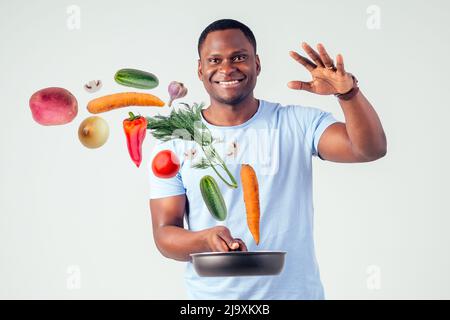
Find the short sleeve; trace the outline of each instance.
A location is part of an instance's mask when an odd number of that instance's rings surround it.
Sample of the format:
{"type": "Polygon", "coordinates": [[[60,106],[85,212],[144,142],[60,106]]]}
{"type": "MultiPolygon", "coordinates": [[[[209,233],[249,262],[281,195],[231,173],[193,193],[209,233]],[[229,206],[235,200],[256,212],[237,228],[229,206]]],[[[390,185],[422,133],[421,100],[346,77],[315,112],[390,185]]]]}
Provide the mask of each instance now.
{"type": "Polygon", "coordinates": [[[312,142],[312,156],[318,156],[318,146],[320,138],[326,128],[337,121],[331,113],[317,110],[313,118],[310,130],[310,134],[312,142]]]}
{"type": "Polygon", "coordinates": [[[308,145],[308,147],[311,151],[311,156],[318,156],[318,146],[320,138],[323,133],[327,127],[334,123],[338,122],[332,114],[332,113],[323,111],[317,108],[312,107],[296,106],[290,106],[295,116],[305,135],[305,141],[308,145]]]}
{"type": "Polygon", "coordinates": [[[172,150],[179,158],[181,162],[181,158],[182,159],[175,149],[173,141],[168,142],[160,143],[154,146],[150,159],[148,173],[149,171],[149,199],[155,199],[178,195],[187,193],[184,187],[181,174],[178,171],[177,175],[172,178],[160,178],[155,176],[151,168],[153,159],[157,153],[163,150],[172,150]]]}

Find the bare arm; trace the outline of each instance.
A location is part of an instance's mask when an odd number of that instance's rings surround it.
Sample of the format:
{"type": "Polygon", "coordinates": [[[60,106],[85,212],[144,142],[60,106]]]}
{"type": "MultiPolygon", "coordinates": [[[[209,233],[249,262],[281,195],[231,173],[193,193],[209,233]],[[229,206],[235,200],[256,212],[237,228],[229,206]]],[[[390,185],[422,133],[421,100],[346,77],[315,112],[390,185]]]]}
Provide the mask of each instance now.
{"type": "Polygon", "coordinates": [[[247,249],[244,243],[239,239],[234,239],[227,228],[222,226],[218,226],[195,232],[184,229],[183,224],[183,219],[187,202],[185,194],[158,199],[154,199],[150,200],[150,208],[152,217],[153,233],[155,242],[158,249],[165,257],[182,261],[189,261],[191,253],[218,251],[224,252],[232,250],[239,250],[246,251],[247,249]]]}
{"type": "MultiPolygon", "coordinates": [[[[360,90],[354,97],[349,100],[338,99],[345,116],[346,123],[339,122],[329,126],[323,133],[319,141],[318,152],[323,159],[338,162],[364,162],[376,160],[384,156],[387,151],[386,137],[379,118],[373,107],[360,90]]],[[[302,65],[311,73],[313,80],[309,82],[297,81],[292,81],[288,84],[292,89],[305,90],[316,94],[327,95],[349,92],[353,85],[353,80],[350,74],[345,71],[342,54],[336,56],[336,68],[333,61],[320,43],[317,47],[318,53],[307,44],[303,42],[302,47],[313,61],[295,52],[291,52],[291,56],[302,65]]]]}
{"type": "Polygon", "coordinates": [[[343,111],[346,122],[346,130],[354,152],[355,154],[360,156],[366,160],[375,160],[383,157],[386,153],[387,146],[386,137],[380,120],[376,112],[371,104],[362,93],[360,90],[353,98],[347,101],[338,99],[343,111]]]}
{"type": "Polygon", "coordinates": [[[380,121],[376,112],[370,103],[359,90],[357,95],[350,100],[338,100],[343,110],[346,121],[346,123],[339,122],[331,125],[324,131],[320,139],[318,147],[318,151],[322,159],[337,162],[367,162],[376,160],[382,157],[386,154],[386,137],[380,121]]]}

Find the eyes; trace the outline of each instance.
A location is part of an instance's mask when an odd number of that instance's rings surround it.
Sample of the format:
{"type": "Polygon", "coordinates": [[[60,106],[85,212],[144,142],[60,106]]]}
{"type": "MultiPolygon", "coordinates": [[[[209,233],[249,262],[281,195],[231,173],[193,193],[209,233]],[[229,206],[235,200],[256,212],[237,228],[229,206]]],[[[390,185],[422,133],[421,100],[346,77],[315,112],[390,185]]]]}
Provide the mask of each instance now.
{"type": "MultiPolygon", "coordinates": [[[[246,60],[247,60],[248,56],[244,54],[239,54],[241,55],[237,55],[231,58],[232,62],[242,62],[246,60]]],[[[215,57],[213,58],[209,58],[208,61],[211,64],[218,64],[220,63],[222,59],[220,58],[215,57]]]]}

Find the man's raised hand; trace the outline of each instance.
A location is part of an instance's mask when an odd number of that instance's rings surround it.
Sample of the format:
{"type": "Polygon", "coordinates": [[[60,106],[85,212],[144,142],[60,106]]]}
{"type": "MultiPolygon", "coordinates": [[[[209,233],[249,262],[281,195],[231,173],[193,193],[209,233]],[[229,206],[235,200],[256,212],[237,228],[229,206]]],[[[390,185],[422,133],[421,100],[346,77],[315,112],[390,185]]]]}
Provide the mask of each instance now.
{"type": "Polygon", "coordinates": [[[350,73],[347,73],[344,68],[343,56],[339,53],[336,58],[336,66],[321,43],[317,45],[318,52],[312,49],[307,43],[303,42],[302,47],[304,50],[312,60],[312,61],[305,57],[294,51],[290,51],[290,56],[305,67],[312,74],[312,80],[308,82],[302,81],[291,81],[287,84],[289,88],[297,90],[304,90],[313,93],[322,95],[341,94],[345,93],[352,89],[353,85],[353,79],[350,73]]]}

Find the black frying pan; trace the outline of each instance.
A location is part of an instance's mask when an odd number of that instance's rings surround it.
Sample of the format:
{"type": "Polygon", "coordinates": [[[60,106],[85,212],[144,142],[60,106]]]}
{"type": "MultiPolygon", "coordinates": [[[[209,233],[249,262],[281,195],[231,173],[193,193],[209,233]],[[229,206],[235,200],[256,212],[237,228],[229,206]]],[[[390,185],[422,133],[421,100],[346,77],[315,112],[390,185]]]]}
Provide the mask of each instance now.
{"type": "Polygon", "coordinates": [[[286,252],[276,251],[259,251],[251,252],[233,251],[231,252],[211,252],[191,254],[193,265],[198,275],[205,277],[232,276],[255,276],[278,275],[283,270],[286,252]]]}

